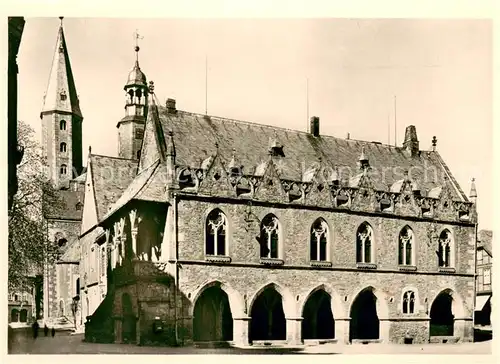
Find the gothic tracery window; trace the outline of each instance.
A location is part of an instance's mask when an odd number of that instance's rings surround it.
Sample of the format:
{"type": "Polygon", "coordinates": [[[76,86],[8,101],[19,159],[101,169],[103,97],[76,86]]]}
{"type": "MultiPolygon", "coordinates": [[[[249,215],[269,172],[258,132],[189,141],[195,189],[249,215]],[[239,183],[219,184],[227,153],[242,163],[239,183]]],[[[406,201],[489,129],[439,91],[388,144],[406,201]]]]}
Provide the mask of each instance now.
{"type": "Polygon", "coordinates": [[[260,256],[263,258],[278,258],[279,232],[279,221],[277,217],[271,214],[267,214],[262,221],[261,226],[261,241],[260,256]]]}
{"type": "Polygon", "coordinates": [[[359,263],[372,263],[372,252],[373,236],[373,232],[371,227],[368,223],[364,223],[360,225],[357,231],[356,238],[356,261],[359,263]]]}
{"type": "Polygon", "coordinates": [[[439,267],[447,268],[448,267],[452,267],[452,251],[453,245],[452,247],[453,242],[451,234],[449,230],[444,230],[440,235],[439,240],[438,255],[438,259],[439,267]]]}
{"type": "Polygon", "coordinates": [[[211,212],[208,216],[206,222],[206,246],[205,251],[206,255],[222,255],[222,256],[226,254],[226,244],[227,226],[227,222],[226,218],[224,214],[221,210],[217,209],[211,212]]]}
{"type": "Polygon", "coordinates": [[[402,310],[404,314],[413,314],[415,310],[415,293],[412,291],[406,291],[403,296],[403,303],[402,310]]]}
{"type": "Polygon", "coordinates": [[[325,220],[318,218],[313,224],[311,228],[310,239],[310,261],[327,261],[328,231],[328,226],[325,220]]]}
{"type": "Polygon", "coordinates": [[[413,265],[413,257],[412,255],[413,251],[414,237],[413,232],[411,228],[406,225],[401,231],[399,235],[398,265],[413,265]]]}

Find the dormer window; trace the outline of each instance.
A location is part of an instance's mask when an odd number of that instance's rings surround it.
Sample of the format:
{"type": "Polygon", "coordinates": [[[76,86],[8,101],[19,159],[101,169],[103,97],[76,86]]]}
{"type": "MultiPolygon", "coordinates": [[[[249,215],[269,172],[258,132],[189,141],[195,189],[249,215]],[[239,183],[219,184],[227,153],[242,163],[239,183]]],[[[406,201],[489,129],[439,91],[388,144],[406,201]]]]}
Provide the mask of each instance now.
{"type": "Polygon", "coordinates": [[[65,101],[67,98],[66,92],[64,91],[63,90],[60,94],[60,97],[61,101],[65,101]]]}

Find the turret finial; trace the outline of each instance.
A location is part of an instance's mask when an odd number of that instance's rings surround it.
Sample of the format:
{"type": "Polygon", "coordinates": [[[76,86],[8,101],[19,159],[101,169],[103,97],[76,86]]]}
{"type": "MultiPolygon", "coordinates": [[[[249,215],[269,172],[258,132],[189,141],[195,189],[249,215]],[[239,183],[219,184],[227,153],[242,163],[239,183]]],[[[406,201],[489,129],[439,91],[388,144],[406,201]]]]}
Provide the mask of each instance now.
{"type": "Polygon", "coordinates": [[[136,62],[138,62],[138,53],[140,49],[139,44],[139,39],[143,39],[144,37],[139,35],[137,28],[134,34],[135,40],[135,45],[134,49],[136,53],[136,62]]]}
{"type": "Polygon", "coordinates": [[[154,94],[154,81],[151,80],[149,83],[149,85],[148,89],[150,94],[154,94]]]}
{"type": "Polygon", "coordinates": [[[60,26],[64,25],[63,24],[63,21],[64,17],[62,16],[59,17],[60,21],[60,26]]]}

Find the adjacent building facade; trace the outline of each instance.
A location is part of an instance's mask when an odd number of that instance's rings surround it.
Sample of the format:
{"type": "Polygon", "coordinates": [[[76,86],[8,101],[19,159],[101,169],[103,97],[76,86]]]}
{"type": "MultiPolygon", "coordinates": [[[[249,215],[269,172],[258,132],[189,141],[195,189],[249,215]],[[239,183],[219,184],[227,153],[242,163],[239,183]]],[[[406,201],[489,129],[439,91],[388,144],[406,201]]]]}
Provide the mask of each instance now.
{"type": "Polygon", "coordinates": [[[492,307],[491,303],[492,291],[492,231],[482,230],[478,234],[478,241],[476,253],[476,293],[475,316],[475,324],[479,326],[491,326],[491,311],[492,307]]]}
{"type": "MultiPolygon", "coordinates": [[[[133,342],[140,344],[183,345],[203,342],[242,345],[273,343],[295,344],[324,341],[418,343],[433,341],[473,341],[476,226],[475,198],[469,200],[436,150],[436,139],[431,151],[420,149],[415,126],[407,126],[402,146],[338,138],[321,134],[319,117],[311,118],[308,133],[178,110],[174,99],[161,106],[156,99],[152,81],[148,84],[137,60],[126,82],[125,117],[118,122],[119,158],[89,154],[84,173],[69,182],[72,197],[83,193],[81,213],[63,238],[72,240],[63,256],[66,273],[58,272],[52,282],[64,282],[65,298],[78,294],[80,323],[85,325],[85,336],[88,341],[133,342]],[[80,256],[77,271],[71,265],[72,257],[80,256]]],[[[74,117],[73,125],[81,126],[81,114],[72,108],[69,114],[44,112],[51,129],[62,126],[59,114],[74,117]]],[[[63,140],[57,131],[46,148],[61,153],[60,143],[74,143],[65,149],[74,151],[79,138],[63,140]]],[[[62,163],[79,167],[74,154],[70,159],[54,158],[52,168],[62,173],[62,163]]],[[[62,293],[49,294],[49,307],[53,307],[62,293]]],[[[65,221],[54,219],[62,232],[65,221]]],[[[50,230],[57,241],[55,225],[50,230]]]]}

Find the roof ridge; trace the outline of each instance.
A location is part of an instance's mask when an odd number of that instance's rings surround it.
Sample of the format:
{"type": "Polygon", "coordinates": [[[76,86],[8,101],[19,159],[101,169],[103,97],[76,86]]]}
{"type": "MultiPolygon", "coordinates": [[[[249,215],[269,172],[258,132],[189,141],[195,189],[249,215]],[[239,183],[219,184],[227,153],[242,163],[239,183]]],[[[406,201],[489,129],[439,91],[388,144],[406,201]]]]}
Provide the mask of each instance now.
{"type": "MultiPolygon", "coordinates": [[[[242,124],[253,126],[262,127],[272,129],[277,129],[285,131],[292,132],[305,135],[311,135],[309,132],[305,131],[267,124],[258,123],[258,122],[237,119],[224,117],[213,115],[208,115],[182,110],[177,110],[177,112],[198,117],[207,117],[219,119],[222,121],[227,121],[242,124]]],[[[321,134],[320,137],[332,138],[338,140],[356,142],[366,143],[373,144],[396,149],[403,148],[396,146],[377,141],[373,141],[358,139],[349,138],[349,139],[327,134],[321,134]]],[[[157,106],[163,110],[167,109],[162,106],[157,106]]]]}
{"type": "Polygon", "coordinates": [[[121,157],[109,156],[97,154],[92,153],[90,156],[92,157],[95,156],[105,158],[116,159],[120,160],[124,160],[134,162],[138,162],[134,159],[124,158],[121,157]]]}

